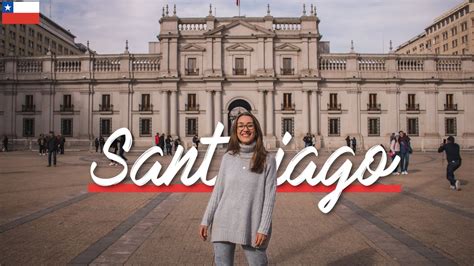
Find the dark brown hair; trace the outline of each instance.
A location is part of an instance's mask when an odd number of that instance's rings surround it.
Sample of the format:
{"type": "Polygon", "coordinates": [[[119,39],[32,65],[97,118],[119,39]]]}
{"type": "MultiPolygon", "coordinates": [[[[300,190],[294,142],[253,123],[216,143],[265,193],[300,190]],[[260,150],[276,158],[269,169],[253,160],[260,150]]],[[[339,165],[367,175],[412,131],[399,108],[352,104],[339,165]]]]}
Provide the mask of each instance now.
{"type": "Polygon", "coordinates": [[[263,139],[263,134],[259,123],[255,116],[248,112],[243,112],[238,115],[234,122],[232,126],[231,131],[230,141],[228,146],[227,151],[229,151],[233,154],[240,154],[240,142],[237,135],[237,123],[241,116],[248,116],[252,118],[255,130],[254,134],[256,143],[251,161],[251,171],[257,173],[262,173],[265,167],[266,161],[266,157],[268,153],[264,146],[263,139]]]}

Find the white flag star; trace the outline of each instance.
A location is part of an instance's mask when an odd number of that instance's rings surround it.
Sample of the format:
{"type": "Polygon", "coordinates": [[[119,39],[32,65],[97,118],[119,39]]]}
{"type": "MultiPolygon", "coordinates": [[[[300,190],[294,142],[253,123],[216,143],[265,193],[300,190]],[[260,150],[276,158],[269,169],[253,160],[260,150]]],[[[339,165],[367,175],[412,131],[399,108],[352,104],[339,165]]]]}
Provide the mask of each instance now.
{"type": "Polygon", "coordinates": [[[11,6],[7,4],[5,7],[6,12],[7,11],[10,11],[11,6]]]}

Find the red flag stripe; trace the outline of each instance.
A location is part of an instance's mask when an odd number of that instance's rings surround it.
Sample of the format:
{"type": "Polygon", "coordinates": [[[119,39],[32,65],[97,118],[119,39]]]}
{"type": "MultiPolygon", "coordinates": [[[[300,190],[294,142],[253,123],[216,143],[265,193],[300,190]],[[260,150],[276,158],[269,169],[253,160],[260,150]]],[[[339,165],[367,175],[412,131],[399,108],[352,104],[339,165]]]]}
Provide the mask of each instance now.
{"type": "Polygon", "coordinates": [[[2,24],[39,24],[40,22],[40,17],[39,13],[2,13],[2,24]]]}

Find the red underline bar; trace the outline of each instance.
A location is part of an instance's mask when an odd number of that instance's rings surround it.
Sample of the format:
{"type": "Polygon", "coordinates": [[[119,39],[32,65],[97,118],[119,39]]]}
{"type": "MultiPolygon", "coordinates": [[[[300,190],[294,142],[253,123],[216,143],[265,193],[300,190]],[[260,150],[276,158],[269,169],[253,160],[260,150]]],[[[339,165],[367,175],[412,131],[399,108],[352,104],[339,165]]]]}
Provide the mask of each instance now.
{"type": "MultiPolygon", "coordinates": [[[[166,186],[160,186],[150,185],[138,186],[134,184],[119,184],[107,187],[103,187],[96,184],[88,184],[88,192],[94,193],[103,192],[117,192],[128,193],[145,192],[154,193],[158,192],[181,193],[210,193],[214,188],[201,183],[202,184],[195,184],[191,186],[186,186],[181,184],[177,184],[166,186]]],[[[368,187],[361,185],[354,184],[347,187],[343,192],[349,192],[392,193],[400,193],[402,190],[402,186],[397,184],[388,185],[382,184],[375,184],[368,187]]],[[[277,187],[277,192],[287,193],[302,192],[332,192],[337,187],[334,185],[330,186],[326,186],[319,184],[315,186],[311,186],[305,183],[295,187],[287,183],[277,187]]]]}

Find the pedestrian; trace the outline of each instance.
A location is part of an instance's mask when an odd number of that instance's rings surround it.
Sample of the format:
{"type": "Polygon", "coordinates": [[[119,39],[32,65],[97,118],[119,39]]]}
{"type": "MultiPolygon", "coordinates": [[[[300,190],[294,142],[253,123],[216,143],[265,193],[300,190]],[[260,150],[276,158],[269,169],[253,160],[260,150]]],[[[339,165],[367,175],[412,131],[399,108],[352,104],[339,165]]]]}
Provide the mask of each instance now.
{"type": "Polygon", "coordinates": [[[168,155],[172,155],[172,145],[173,141],[170,135],[168,135],[165,141],[166,149],[166,154],[168,155]]]}
{"type": "MultiPolygon", "coordinates": [[[[119,144],[119,140],[117,137],[116,140],[115,138],[111,144],[109,149],[111,148],[113,149],[113,153],[116,154],[117,154],[119,144]]],[[[118,164],[115,161],[111,160],[110,161],[109,166],[115,166],[118,164]]]]}
{"type": "Polygon", "coordinates": [[[100,134],[99,141],[100,149],[100,153],[103,153],[103,148],[105,144],[105,140],[103,136],[101,135],[100,134]]]}
{"type": "Polygon", "coordinates": [[[312,142],[312,146],[316,147],[316,139],[314,134],[312,134],[312,140],[311,138],[312,142]]]}
{"type": "Polygon", "coordinates": [[[2,142],[3,142],[3,150],[4,152],[8,152],[8,139],[7,135],[4,135],[2,142]]]}
{"type": "Polygon", "coordinates": [[[200,142],[199,138],[197,134],[196,133],[193,137],[192,142],[193,142],[193,146],[196,147],[197,150],[200,142]]]}
{"type": "Polygon", "coordinates": [[[410,138],[402,131],[399,132],[400,137],[399,141],[400,145],[400,152],[401,162],[400,160],[401,168],[401,174],[403,175],[407,175],[408,173],[409,158],[411,153],[412,153],[412,150],[410,142],[410,138]]]}
{"type": "Polygon", "coordinates": [[[158,146],[159,146],[160,137],[158,131],[155,136],[155,145],[158,146]]]}
{"type": "Polygon", "coordinates": [[[96,154],[99,150],[100,144],[99,139],[97,136],[94,141],[95,148],[96,154]]]}
{"type": "Polygon", "coordinates": [[[351,141],[352,147],[353,152],[356,153],[357,147],[357,142],[355,137],[353,137],[351,141]]]}
{"type": "Polygon", "coordinates": [[[174,141],[174,148],[175,152],[176,152],[179,145],[181,145],[181,141],[179,136],[177,136],[177,137],[174,141]]]}
{"type": "Polygon", "coordinates": [[[305,148],[309,146],[310,146],[310,135],[308,132],[303,138],[304,146],[305,148]]]}
{"type": "MultiPolygon", "coordinates": [[[[395,159],[395,156],[400,156],[400,152],[399,133],[393,133],[394,137],[391,142],[390,145],[390,149],[389,156],[391,157],[392,161],[395,159]]],[[[401,164],[399,163],[392,173],[394,175],[400,175],[400,173],[396,170],[399,168],[401,169],[401,164]]],[[[399,171],[401,172],[401,170],[399,171]]]]}
{"type": "Polygon", "coordinates": [[[64,136],[62,135],[58,135],[60,136],[59,139],[60,154],[64,155],[62,154],[64,154],[64,149],[66,140],[64,136]]]}
{"type": "Polygon", "coordinates": [[[348,136],[345,138],[346,144],[348,147],[351,147],[351,140],[350,136],[348,136]]]}
{"type": "Polygon", "coordinates": [[[40,134],[40,135],[37,141],[39,149],[39,155],[42,156],[45,154],[45,139],[43,135],[44,134],[40,134]]]}
{"type": "Polygon", "coordinates": [[[164,153],[165,153],[165,135],[166,134],[162,133],[159,139],[159,146],[164,153]]]}
{"type": "Polygon", "coordinates": [[[129,160],[124,156],[125,150],[124,151],[125,139],[125,135],[124,137],[123,135],[118,138],[118,144],[117,142],[118,146],[119,156],[126,161],[129,160]]]}
{"type": "Polygon", "coordinates": [[[241,245],[249,265],[267,265],[268,261],[266,251],[271,237],[272,227],[272,213],[274,208],[277,182],[276,175],[276,161],[264,148],[262,131],[258,121],[252,114],[245,112],[238,115],[233,125],[229,144],[227,150],[222,159],[214,188],[199,229],[200,238],[205,241],[208,236],[209,227],[211,227],[211,239],[214,249],[215,265],[233,265],[235,248],[236,244],[241,245]]]}
{"type": "Polygon", "coordinates": [[[50,131],[50,134],[47,142],[48,156],[48,167],[51,167],[51,163],[53,163],[54,166],[56,166],[57,160],[56,156],[58,145],[58,141],[56,136],[55,136],[53,131],[50,131]]]}
{"type": "Polygon", "coordinates": [[[452,136],[448,136],[446,144],[446,139],[444,139],[438,150],[439,153],[445,151],[448,163],[447,168],[447,178],[450,183],[450,188],[454,190],[460,190],[460,181],[456,179],[454,173],[461,165],[462,160],[460,154],[460,149],[459,145],[455,142],[455,138],[452,136]]]}

